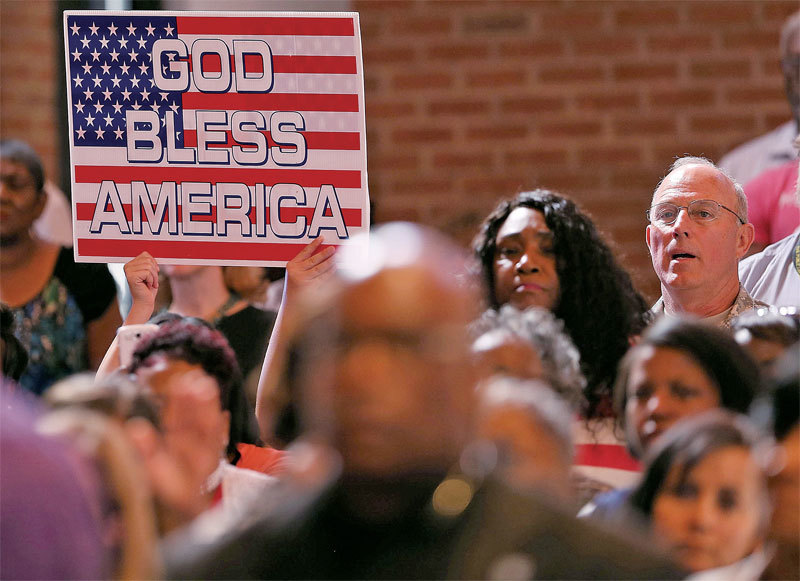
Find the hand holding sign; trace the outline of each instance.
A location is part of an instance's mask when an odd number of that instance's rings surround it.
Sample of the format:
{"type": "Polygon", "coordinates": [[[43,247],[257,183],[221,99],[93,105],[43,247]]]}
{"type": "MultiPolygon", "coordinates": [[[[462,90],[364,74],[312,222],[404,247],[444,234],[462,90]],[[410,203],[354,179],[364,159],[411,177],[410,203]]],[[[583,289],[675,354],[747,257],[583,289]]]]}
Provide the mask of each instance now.
{"type": "Polygon", "coordinates": [[[132,296],[132,305],[131,310],[126,320],[126,324],[134,324],[146,322],[152,314],[159,285],[158,273],[159,267],[154,258],[148,252],[143,252],[124,265],[126,279],[132,296]]]}

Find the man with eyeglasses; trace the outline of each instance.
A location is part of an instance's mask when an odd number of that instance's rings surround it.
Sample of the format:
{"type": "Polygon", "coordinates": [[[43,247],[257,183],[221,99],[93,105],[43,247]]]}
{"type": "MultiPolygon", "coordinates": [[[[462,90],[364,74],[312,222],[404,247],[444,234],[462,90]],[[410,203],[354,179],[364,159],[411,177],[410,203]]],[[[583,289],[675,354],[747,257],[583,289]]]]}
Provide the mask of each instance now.
{"type": "Polygon", "coordinates": [[[661,283],[662,296],[652,309],[653,314],[671,316],[690,315],[706,319],[711,323],[727,327],[735,316],[764,303],[754,300],[739,283],[738,261],[745,255],[753,240],[754,234],[753,226],[747,221],[747,202],[742,188],[706,158],[684,157],[676,161],[655,191],[650,208],[645,212],[649,222],[646,231],[646,238],[654,269],[661,283]]]}

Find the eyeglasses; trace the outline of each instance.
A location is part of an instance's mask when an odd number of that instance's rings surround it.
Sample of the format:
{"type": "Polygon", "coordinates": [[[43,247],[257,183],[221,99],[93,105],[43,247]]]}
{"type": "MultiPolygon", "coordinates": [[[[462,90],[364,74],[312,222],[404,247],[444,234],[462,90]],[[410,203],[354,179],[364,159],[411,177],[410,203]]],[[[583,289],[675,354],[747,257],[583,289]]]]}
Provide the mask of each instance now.
{"type": "Polygon", "coordinates": [[[735,215],[742,225],[746,223],[736,212],[727,207],[712,200],[694,200],[686,206],[680,206],[667,202],[656,204],[646,211],[646,217],[652,223],[657,225],[666,226],[673,224],[677,219],[681,209],[686,209],[689,216],[692,220],[698,223],[707,223],[716,220],[721,214],[721,208],[735,215]]]}

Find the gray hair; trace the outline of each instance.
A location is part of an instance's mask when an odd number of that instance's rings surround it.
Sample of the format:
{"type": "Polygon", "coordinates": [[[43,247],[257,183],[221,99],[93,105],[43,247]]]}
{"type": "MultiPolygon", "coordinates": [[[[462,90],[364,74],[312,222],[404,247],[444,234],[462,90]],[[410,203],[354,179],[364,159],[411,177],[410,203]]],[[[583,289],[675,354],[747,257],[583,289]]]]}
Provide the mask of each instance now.
{"type": "Polygon", "coordinates": [[[748,216],[748,206],[747,199],[742,185],[738,182],[726,171],[721,168],[706,157],[686,155],[675,160],[664,177],[660,180],[655,189],[651,198],[651,206],[655,198],[656,194],[665,180],[672,172],[681,167],[689,165],[701,165],[712,168],[728,179],[734,189],[737,199],[737,215],[745,223],[749,221],[748,216]]]}
{"type": "Polygon", "coordinates": [[[571,405],[579,406],[583,399],[583,390],[587,382],[580,369],[580,355],[573,342],[564,331],[563,322],[555,318],[549,310],[533,307],[522,311],[510,305],[504,305],[498,310],[488,310],[473,324],[472,331],[476,340],[489,333],[502,332],[530,343],[539,354],[541,358],[545,374],[544,380],[571,405]]]}
{"type": "Polygon", "coordinates": [[[572,463],[574,456],[574,449],[572,433],[572,413],[564,400],[547,385],[535,380],[524,380],[508,377],[497,376],[490,379],[481,387],[480,394],[481,408],[488,409],[505,406],[510,406],[525,411],[537,425],[542,426],[556,441],[562,459],[568,464],[572,463]]]}
{"type": "Polygon", "coordinates": [[[780,37],[780,53],[782,58],[787,56],[789,53],[789,49],[792,38],[795,35],[800,34],[800,10],[788,18],[782,27],[780,37]]]}

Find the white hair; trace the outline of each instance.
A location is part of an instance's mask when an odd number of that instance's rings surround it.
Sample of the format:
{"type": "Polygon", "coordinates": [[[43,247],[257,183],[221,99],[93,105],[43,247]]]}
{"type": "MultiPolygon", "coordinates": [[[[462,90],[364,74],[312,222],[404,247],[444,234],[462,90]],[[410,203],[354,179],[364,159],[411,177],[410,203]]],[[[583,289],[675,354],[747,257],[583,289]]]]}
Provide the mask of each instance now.
{"type": "Polygon", "coordinates": [[[788,18],[782,27],[780,38],[780,53],[782,58],[788,56],[790,52],[789,49],[793,36],[800,34],[800,10],[788,18]]]}

